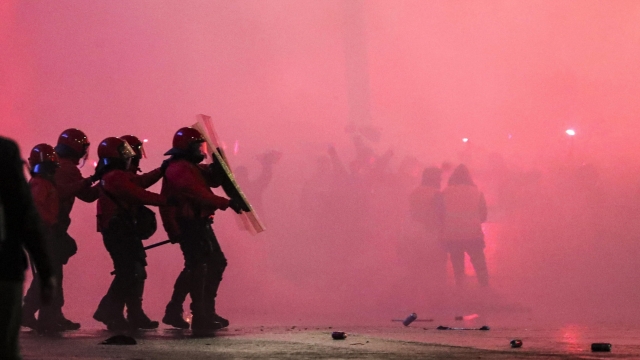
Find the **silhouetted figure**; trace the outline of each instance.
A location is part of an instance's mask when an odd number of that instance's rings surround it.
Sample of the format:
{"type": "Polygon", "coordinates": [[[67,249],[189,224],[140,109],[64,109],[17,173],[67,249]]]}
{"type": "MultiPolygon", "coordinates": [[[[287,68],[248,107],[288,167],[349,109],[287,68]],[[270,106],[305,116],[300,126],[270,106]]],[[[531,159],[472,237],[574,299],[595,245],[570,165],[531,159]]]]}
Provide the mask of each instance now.
{"type": "Polygon", "coordinates": [[[215,304],[217,293],[227,262],[211,226],[214,221],[210,218],[216,210],[224,210],[231,206],[236,212],[241,212],[237,202],[213,194],[211,187],[224,186],[220,166],[215,162],[209,166],[200,165],[206,156],[201,148],[205,140],[198,130],[191,128],[180,128],[173,137],[172,148],[165,154],[172,156],[163,163],[165,170],[161,193],[177,202],[176,207],[160,207],[163,224],[172,242],[180,244],[185,263],[184,268],[176,280],[173,293],[162,321],[167,324],[179,328],[188,328],[189,324],[182,318],[183,304],[188,293],[191,297],[192,329],[196,334],[227,327],[230,322],[217,314],[215,304]]]}
{"type": "Polygon", "coordinates": [[[142,211],[150,211],[140,205],[168,205],[165,196],[144,190],[162,178],[162,172],[159,168],[143,175],[137,175],[128,169],[135,153],[125,140],[111,137],[102,141],[98,149],[99,163],[95,173],[101,177],[97,219],[98,228],[102,235],[104,244],[114,264],[115,276],[106,294],[102,299],[93,317],[106,325],[109,330],[140,329],[156,329],[159,323],[148,318],[142,308],[144,284],[147,277],[146,268],[146,254],[142,241],[148,229],[140,229],[141,223],[139,216],[142,211]],[[123,315],[123,303],[127,308],[127,319],[123,315]]]}
{"type": "MultiPolygon", "coordinates": [[[[53,227],[52,235],[55,239],[56,246],[52,249],[52,256],[62,262],[64,266],[77,251],[76,241],[67,233],[71,222],[70,214],[76,198],[86,202],[92,202],[97,200],[99,193],[97,187],[90,187],[95,180],[91,178],[83,178],[78,166],[81,161],[85,161],[87,157],[87,152],[90,145],[89,140],[83,132],[77,129],[66,129],[59,137],[55,150],[59,158],[60,166],[55,173],[54,180],[59,200],[58,220],[53,227]]],[[[76,330],[80,328],[80,324],[66,319],[61,310],[64,304],[63,281],[63,274],[61,271],[57,276],[60,283],[59,288],[60,292],[59,297],[52,305],[56,307],[57,316],[56,323],[60,326],[52,325],[51,330],[58,328],[62,330],[76,330]]],[[[37,296],[26,296],[23,311],[24,326],[31,327],[35,312],[41,307],[37,296]]]]}
{"type": "Polygon", "coordinates": [[[0,359],[12,360],[20,359],[18,339],[21,318],[22,288],[27,261],[23,247],[29,252],[41,284],[41,300],[43,304],[48,304],[51,298],[55,282],[53,278],[49,257],[45,249],[45,242],[40,219],[33,203],[31,194],[23,173],[23,166],[18,147],[13,141],[0,137],[0,320],[0,359]]]}
{"type": "MultiPolygon", "coordinates": [[[[58,247],[57,238],[53,236],[55,227],[58,221],[59,207],[59,199],[54,180],[55,173],[59,167],[59,160],[54,148],[47,144],[39,144],[32,149],[28,160],[31,170],[31,177],[29,184],[35,206],[42,220],[48,249],[54,249],[58,247]]],[[[51,253],[52,274],[56,281],[57,286],[50,304],[46,306],[40,306],[36,309],[39,313],[37,321],[31,312],[23,314],[22,325],[35,329],[41,333],[58,332],[68,330],[59,320],[59,310],[63,304],[61,283],[63,262],[67,259],[59,257],[55,249],[51,253]]],[[[40,305],[40,290],[41,286],[38,276],[33,279],[25,297],[25,303],[40,305]]]]}
{"type": "Polygon", "coordinates": [[[415,224],[420,225],[416,234],[416,239],[411,240],[419,242],[409,245],[415,248],[408,254],[415,254],[420,260],[414,258],[411,265],[413,270],[426,269],[429,280],[435,280],[435,282],[443,282],[446,278],[446,253],[442,245],[440,234],[441,234],[444,214],[442,195],[440,188],[442,172],[438,167],[428,167],[423,171],[421,185],[414,190],[410,195],[409,199],[410,215],[415,224]]]}
{"type": "Polygon", "coordinates": [[[465,276],[464,261],[464,253],[468,254],[473,265],[480,285],[488,286],[488,274],[484,251],[484,236],[481,225],[487,218],[487,209],[483,193],[479,191],[474,183],[466,166],[461,164],[453,172],[448,181],[448,185],[443,192],[444,216],[442,236],[449,253],[457,285],[463,285],[465,276]]]}
{"type": "Polygon", "coordinates": [[[243,166],[239,166],[235,169],[234,174],[236,180],[251,203],[254,209],[259,213],[261,213],[263,209],[263,197],[265,192],[273,177],[273,167],[280,159],[282,155],[279,151],[272,150],[257,156],[257,158],[261,165],[261,173],[254,179],[250,179],[247,167],[243,166]]]}
{"type": "Polygon", "coordinates": [[[412,219],[423,224],[428,231],[432,233],[439,233],[442,224],[441,193],[440,189],[441,171],[438,167],[428,167],[423,171],[421,185],[412,192],[410,196],[410,208],[412,219]]]}

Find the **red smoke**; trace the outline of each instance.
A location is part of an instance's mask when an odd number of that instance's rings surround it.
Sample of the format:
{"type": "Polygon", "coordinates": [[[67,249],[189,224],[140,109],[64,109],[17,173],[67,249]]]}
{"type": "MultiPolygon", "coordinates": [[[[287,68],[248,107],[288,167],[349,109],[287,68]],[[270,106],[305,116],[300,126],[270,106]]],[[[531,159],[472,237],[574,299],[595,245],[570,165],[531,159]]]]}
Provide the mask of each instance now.
{"type": "MultiPolygon", "coordinates": [[[[402,241],[408,192],[419,183],[417,175],[425,165],[466,162],[489,203],[490,223],[485,225],[491,282],[504,303],[570,314],[582,319],[586,313],[624,314],[635,310],[639,294],[634,285],[637,272],[638,133],[640,56],[640,5],[635,1],[349,1],[197,1],[21,2],[9,0],[0,4],[0,113],[4,133],[20,141],[23,151],[40,142],[53,143],[61,131],[71,126],[85,130],[94,146],[105,137],[133,134],[148,140],[142,170],[158,167],[176,129],[195,122],[194,114],[203,113],[213,116],[221,136],[229,144],[232,166],[246,165],[251,179],[261,172],[255,156],[272,148],[284,153],[262,201],[268,232],[253,239],[238,232],[233,214],[218,214],[215,227],[230,263],[220,291],[220,311],[234,320],[297,318],[298,314],[345,314],[361,321],[402,316],[411,311],[436,314],[446,306],[449,287],[435,291],[429,282],[428,266],[407,259],[413,249],[402,241]],[[356,177],[342,183],[324,177],[331,165],[328,147],[332,144],[349,172],[362,175],[377,164],[384,168],[371,184],[356,177]],[[353,160],[361,156],[370,159],[368,166],[353,160]],[[567,137],[566,129],[575,129],[575,136],[567,137]]],[[[71,231],[81,249],[67,267],[67,315],[86,322],[108,286],[111,263],[95,228],[94,205],[76,204],[71,231]]],[[[182,261],[177,247],[150,250],[145,306],[152,317],[160,318],[182,261]]],[[[151,241],[165,240],[161,231],[151,241]]]]}

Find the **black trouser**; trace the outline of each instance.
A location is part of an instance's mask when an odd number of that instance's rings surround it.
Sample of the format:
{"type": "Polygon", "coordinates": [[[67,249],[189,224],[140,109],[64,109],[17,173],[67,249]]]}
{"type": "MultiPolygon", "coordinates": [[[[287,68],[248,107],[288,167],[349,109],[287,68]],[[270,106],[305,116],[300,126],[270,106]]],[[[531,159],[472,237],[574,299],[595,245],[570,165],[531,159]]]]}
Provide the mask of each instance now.
{"type": "Polygon", "coordinates": [[[38,321],[42,323],[52,324],[55,323],[63,317],[62,312],[62,308],[64,304],[64,300],[62,283],[63,279],[63,264],[52,259],[52,276],[55,280],[56,284],[50,304],[42,307],[40,294],[41,284],[40,276],[35,274],[28,290],[24,298],[23,313],[26,315],[33,315],[39,310],[38,321]]]}
{"type": "Polygon", "coordinates": [[[38,318],[41,321],[49,323],[55,322],[62,317],[62,308],[64,304],[63,279],[63,267],[68,261],[71,256],[75,254],[75,240],[63,229],[48,229],[51,235],[47,239],[47,245],[51,252],[52,274],[56,282],[56,287],[50,304],[42,308],[40,293],[40,278],[35,274],[28,290],[24,298],[23,311],[24,315],[33,315],[38,311],[40,311],[38,318]]]}
{"type": "Polygon", "coordinates": [[[194,220],[183,220],[179,221],[181,236],[180,246],[185,260],[184,268],[176,280],[171,300],[167,307],[167,311],[180,311],[187,294],[190,294],[192,300],[191,310],[194,317],[207,317],[215,314],[215,300],[223,273],[227,265],[227,261],[211,227],[211,221],[207,219],[198,219],[194,220]]]}
{"type": "Polygon", "coordinates": [[[128,229],[124,228],[117,231],[107,231],[103,232],[103,242],[112,259],[115,272],[114,278],[106,294],[102,299],[98,308],[98,312],[114,317],[122,318],[125,304],[127,308],[128,319],[135,318],[144,314],[142,308],[142,297],[144,289],[144,284],[147,276],[145,268],[147,264],[146,261],[146,254],[141,240],[134,235],[133,229],[128,229]]]}
{"type": "Polygon", "coordinates": [[[483,239],[475,239],[473,240],[467,240],[449,241],[446,243],[455,277],[456,285],[463,285],[465,276],[465,271],[464,254],[467,253],[476,273],[478,281],[481,286],[488,286],[489,282],[489,279],[487,267],[484,251],[485,244],[483,239]]]}

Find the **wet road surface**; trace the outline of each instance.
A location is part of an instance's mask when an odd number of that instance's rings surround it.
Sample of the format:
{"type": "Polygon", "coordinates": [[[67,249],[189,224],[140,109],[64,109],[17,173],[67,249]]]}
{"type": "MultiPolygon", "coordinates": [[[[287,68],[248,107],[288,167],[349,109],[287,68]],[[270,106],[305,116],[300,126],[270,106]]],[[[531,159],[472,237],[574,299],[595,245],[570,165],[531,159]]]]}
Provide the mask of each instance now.
{"type": "Polygon", "coordinates": [[[85,329],[53,336],[42,336],[30,331],[22,331],[21,343],[25,359],[238,359],[272,358],[277,359],[353,359],[358,358],[381,359],[563,359],[640,358],[640,343],[633,329],[597,329],[575,326],[550,329],[540,329],[492,328],[488,331],[436,330],[437,325],[431,323],[407,327],[393,325],[385,326],[352,327],[274,326],[239,326],[219,331],[212,337],[192,337],[190,331],[167,329],[130,333],[137,341],[137,345],[100,345],[102,341],[116,334],[105,330],[85,329]],[[613,344],[612,353],[592,353],[589,346],[593,342],[609,342],[613,344]],[[510,349],[509,341],[515,338],[523,339],[524,345],[521,349],[510,349]],[[331,331],[347,331],[346,340],[332,340],[331,331]]]}

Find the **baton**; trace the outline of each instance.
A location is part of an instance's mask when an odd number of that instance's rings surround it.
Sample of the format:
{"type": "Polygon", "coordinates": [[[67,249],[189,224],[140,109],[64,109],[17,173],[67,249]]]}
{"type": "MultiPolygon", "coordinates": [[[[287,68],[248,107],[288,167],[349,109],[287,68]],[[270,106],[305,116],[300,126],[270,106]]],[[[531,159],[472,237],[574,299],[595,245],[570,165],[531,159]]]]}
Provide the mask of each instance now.
{"type": "Polygon", "coordinates": [[[166,240],[164,241],[158,242],[144,247],[144,250],[147,250],[155,248],[166,244],[171,242],[170,240],[166,240]]]}
{"type": "MultiPolygon", "coordinates": [[[[158,242],[145,247],[144,246],[144,250],[147,250],[161,246],[171,242],[170,240],[166,240],[164,241],[158,242]]],[[[110,273],[111,275],[115,275],[115,270],[110,273]]]]}

